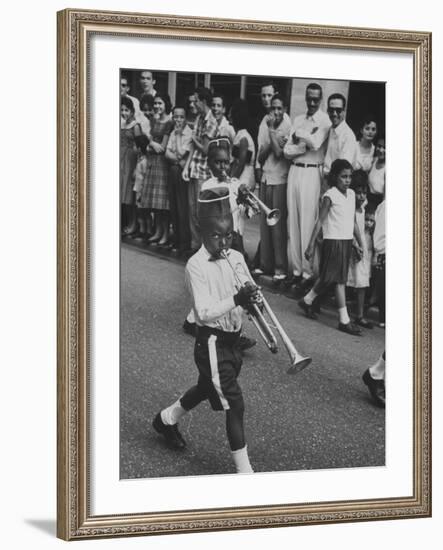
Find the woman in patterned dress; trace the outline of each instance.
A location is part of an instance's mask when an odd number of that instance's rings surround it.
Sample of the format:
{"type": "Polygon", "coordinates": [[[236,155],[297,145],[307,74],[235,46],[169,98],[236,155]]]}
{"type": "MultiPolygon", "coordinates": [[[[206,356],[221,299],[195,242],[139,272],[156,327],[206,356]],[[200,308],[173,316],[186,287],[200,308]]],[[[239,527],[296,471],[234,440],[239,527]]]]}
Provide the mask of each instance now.
{"type": "Polygon", "coordinates": [[[120,141],[120,182],[121,204],[121,218],[122,234],[127,235],[135,231],[136,218],[135,217],[135,198],[133,188],[133,175],[137,160],[137,149],[135,143],[135,137],[141,135],[142,131],[140,125],[135,119],[135,110],[134,105],[131,99],[127,97],[121,97],[121,118],[120,141]]]}
{"type": "Polygon", "coordinates": [[[151,138],[147,150],[147,169],[141,197],[141,207],[146,208],[154,212],[155,232],[153,236],[148,239],[148,243],[155,243],[159,246],[167,246],[169,234],[169,198],[168,175],[168,166],[165,155],[169,135],[173,128],[173,122],[170,117],[171,103],[168,94],[157,93],[154,100],[154,111],[155,117],[151,123],[151,138]]]}

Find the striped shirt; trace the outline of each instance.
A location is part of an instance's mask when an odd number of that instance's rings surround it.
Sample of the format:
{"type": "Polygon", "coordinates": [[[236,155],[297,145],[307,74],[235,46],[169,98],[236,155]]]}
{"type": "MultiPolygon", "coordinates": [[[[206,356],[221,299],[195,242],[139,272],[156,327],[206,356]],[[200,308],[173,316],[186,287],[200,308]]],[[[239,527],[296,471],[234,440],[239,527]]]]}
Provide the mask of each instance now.
{"type": "MultiPolygon", "coordinates": [[[[205,116],[201,115],[197,118],[194,129],[194,137],[201,143],[205,137],[212,139],[217,136],[218,127],[217,122],[210,109],[205,116]]],[[[204,180],[210,178],[210,173],[207,164],[207,154],[195,147],[190,163],[189,176],[194,179],[204,180]]]]}

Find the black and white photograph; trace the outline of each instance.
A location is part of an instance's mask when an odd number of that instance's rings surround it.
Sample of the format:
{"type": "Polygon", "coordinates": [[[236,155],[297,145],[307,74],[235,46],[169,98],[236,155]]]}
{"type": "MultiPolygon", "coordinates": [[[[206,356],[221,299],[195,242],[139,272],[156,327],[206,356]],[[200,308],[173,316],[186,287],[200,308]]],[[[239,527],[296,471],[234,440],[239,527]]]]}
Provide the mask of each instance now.
{"type": "Polygon", "coordinates": [[[385,406],[390,387],[385,381],[385,288],[386,82],[330,79],[314,74],[312,78],[264,75],[174,72],[152,67],[120,68],[120,480],[134,479],[376,467],[386,465],[385,406]]]}

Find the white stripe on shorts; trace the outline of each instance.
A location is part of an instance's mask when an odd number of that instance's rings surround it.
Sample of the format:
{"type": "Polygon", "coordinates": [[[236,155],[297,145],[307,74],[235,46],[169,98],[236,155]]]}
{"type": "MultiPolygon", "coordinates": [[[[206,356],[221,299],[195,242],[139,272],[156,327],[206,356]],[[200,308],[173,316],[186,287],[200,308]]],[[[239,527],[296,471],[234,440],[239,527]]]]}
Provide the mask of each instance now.
{"type": "Polygon", "coordinates": [[[210,362],[212,383],[216,390],[224,410],[229,410],[230,408],[229,404],[224,395],[222,390],[219,376],[217,354],[216,350],[216,346],[217,336],[212,333],[208,339],[209,358],[210,362]]]}

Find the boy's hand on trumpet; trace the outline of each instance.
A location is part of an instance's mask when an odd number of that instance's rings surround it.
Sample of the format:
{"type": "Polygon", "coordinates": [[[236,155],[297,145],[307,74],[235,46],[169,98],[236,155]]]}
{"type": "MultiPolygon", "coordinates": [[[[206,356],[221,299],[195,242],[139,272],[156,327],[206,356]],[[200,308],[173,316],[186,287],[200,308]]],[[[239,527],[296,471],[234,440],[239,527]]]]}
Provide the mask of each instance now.
{"type": "Polygon", "coordinates": [[[241,306],[245,308],[250,305],[254,304],[260,301],[260,288],[248,280],[239,290],[237,294],[234,297],[234,301],[237,306],[241,306]]]}

